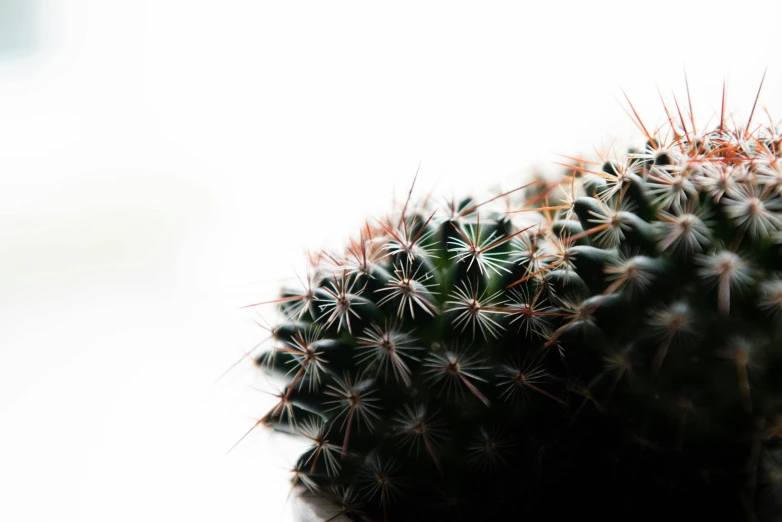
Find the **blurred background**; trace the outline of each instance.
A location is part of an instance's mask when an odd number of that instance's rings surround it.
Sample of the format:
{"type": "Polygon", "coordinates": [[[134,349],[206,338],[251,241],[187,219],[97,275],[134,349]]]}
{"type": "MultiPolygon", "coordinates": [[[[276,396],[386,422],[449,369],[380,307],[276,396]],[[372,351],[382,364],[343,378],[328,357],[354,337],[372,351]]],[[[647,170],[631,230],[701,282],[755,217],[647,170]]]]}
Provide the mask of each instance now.
{"type": "Polygon", "coordinates": [[[263,382],[248,360],[219,377],[266,335],[253,321],[274,318],[273,308],[259,308],[257,317],[238,310],[243,305],[274,298],[279,285],[293,281],[307,249],[339,245],[368,217],[385,212],[408,188],[420,164],[416,193],[456,194],[519,185],[534,169],[551,169],[559,154],[590,154],[615,142],[641,138],[626,112],[625,91],[649,127],[665,122],[660,97],[686,99],[686,70],[699,122],[714,121],[726,81],[729,109],[745,122],[766,69],[760,107],[782,119],[782,71],[778,43],[782,4],[777,1],[703,2],[355,2],[144,0],[0,0],[0,519],[16,521],[80,521],[199,520],[288,521],[286,472],[300,448],[256,430],[227,453],[272,403],[258,388],[263,382]]]}

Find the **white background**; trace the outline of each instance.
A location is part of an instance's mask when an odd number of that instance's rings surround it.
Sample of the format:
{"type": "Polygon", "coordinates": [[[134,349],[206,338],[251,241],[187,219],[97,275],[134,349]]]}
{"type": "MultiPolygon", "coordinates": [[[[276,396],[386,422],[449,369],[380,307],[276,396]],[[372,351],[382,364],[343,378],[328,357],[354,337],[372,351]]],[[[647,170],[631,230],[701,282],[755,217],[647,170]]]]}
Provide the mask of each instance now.
{"type": "Polygon", "coordinates": [[[769,67],[761,102],[782,118],[782,66],[779,43],[782,2],[459,2],[107,0],[0,0],[0,520],[31,521],[285,520],[286,473],[297,449],[256,431],[225,457],[226,452],[271,404],[250,362],[215,380],[265,334],[239,306],[271,298],[310,249],[339,244],[368,217],[385,211],[408,187],[420,162],[419,196],[431,189],[440,196],[521,184],[534,167],[550,169],[556,153],[579,154],[641,136],[624,111],[623,88],[651,128],[665,121],[657,91],[685,100],[684,71],[688,73],[698,121],[704,122],[718,111],[723,80],[728,82],[728,106],[741,122],[748,114],[765,67],[769,67]]]}

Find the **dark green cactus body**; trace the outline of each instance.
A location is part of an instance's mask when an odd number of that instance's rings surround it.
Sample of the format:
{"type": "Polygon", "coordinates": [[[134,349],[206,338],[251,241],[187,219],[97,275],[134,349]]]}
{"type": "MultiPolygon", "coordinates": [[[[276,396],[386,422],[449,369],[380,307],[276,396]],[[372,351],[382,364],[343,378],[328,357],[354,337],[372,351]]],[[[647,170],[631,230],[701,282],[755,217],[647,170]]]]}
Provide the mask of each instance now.
{"type": "Polygon", "coordinates": [[[777,153],[759,133],[751,139],[724,131],[653,142],[594,171],[577,165],[559,181],[534,183],[522,197],[518,192],[480,205],[469,198],[446,209],[408,203],[393,217],[367,226],[342,257],[329,255],[314,264],[310,287],[282,293],[284,321],[274,331],[276,348],[259,356],[256,362],[286,380],[278,405],[264,417],[265,425],[309,439],[313,444],[296,465],[296,480],[332,500],[356,520],[568,520],[572,517],[617,520],[703,519],[772,521],[782,519],[782,450],[780,446],[782,399],[782,237],[782,167],[777,153]]]}

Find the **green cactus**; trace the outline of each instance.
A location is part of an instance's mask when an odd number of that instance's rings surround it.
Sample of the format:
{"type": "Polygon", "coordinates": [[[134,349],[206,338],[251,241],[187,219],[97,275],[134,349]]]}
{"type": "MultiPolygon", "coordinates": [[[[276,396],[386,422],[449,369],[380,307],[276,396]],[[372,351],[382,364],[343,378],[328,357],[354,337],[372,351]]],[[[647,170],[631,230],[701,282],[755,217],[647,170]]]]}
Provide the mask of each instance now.
{"type": "Polygon", "coordinates": [[[438,205],[430,197],[417,204],[410,198],[390,216],[368,223],[342,254],[323,252],[314,260],[304,288],[284,290],[278,302],[285,319],[272,330],[275,346],[257,357],[257,364],[284,382],[278,404],[261,419],[263,425],[310,440],[312,445],[295,465],[294,481],[329,499],[354,520],[399,521],[440,520],[563,520],[596,516],[603,520],[703,519],[772,521],[782,519],[782,238],[782,135],[772,126],[734,128],[722,116],[717,127],[701,132],[683,118],[656,132],[646,132],[646,145],[610,159],[569,164],[558,180],[536,179],[524,187],[481,202],[469,198],[438,205]]]}

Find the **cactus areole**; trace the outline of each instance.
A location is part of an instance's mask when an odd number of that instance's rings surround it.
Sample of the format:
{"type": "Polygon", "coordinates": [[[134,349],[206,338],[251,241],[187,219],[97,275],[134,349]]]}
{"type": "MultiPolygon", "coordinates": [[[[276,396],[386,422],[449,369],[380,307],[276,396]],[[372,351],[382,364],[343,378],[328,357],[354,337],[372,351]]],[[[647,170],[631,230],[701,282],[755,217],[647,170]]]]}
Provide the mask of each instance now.
{"type": "Polygon", "coordinates": [[[273,347],[255,356],[259,367],[283,381],[277,403],[258,423],[311,442],[293,469],[294,482],[334,506],[333,515],[356,521],[509,520],[687,520],[782,521],[782,223],[782,137],[774,126],[751,121],[741,128],[722,114],[717,125],[698,130],[691,118],[675,116],[658,132],[637,121],[645,136],[641,146],[599,161],[573,160],[556,179],[536,178],[518,189],[484,200],[408,199],[388,216],[368,221],[343,252],[323,252],[313,260],[303,287],[284,289],[277,302],[283,318],[272,330],[273,347]]]}

